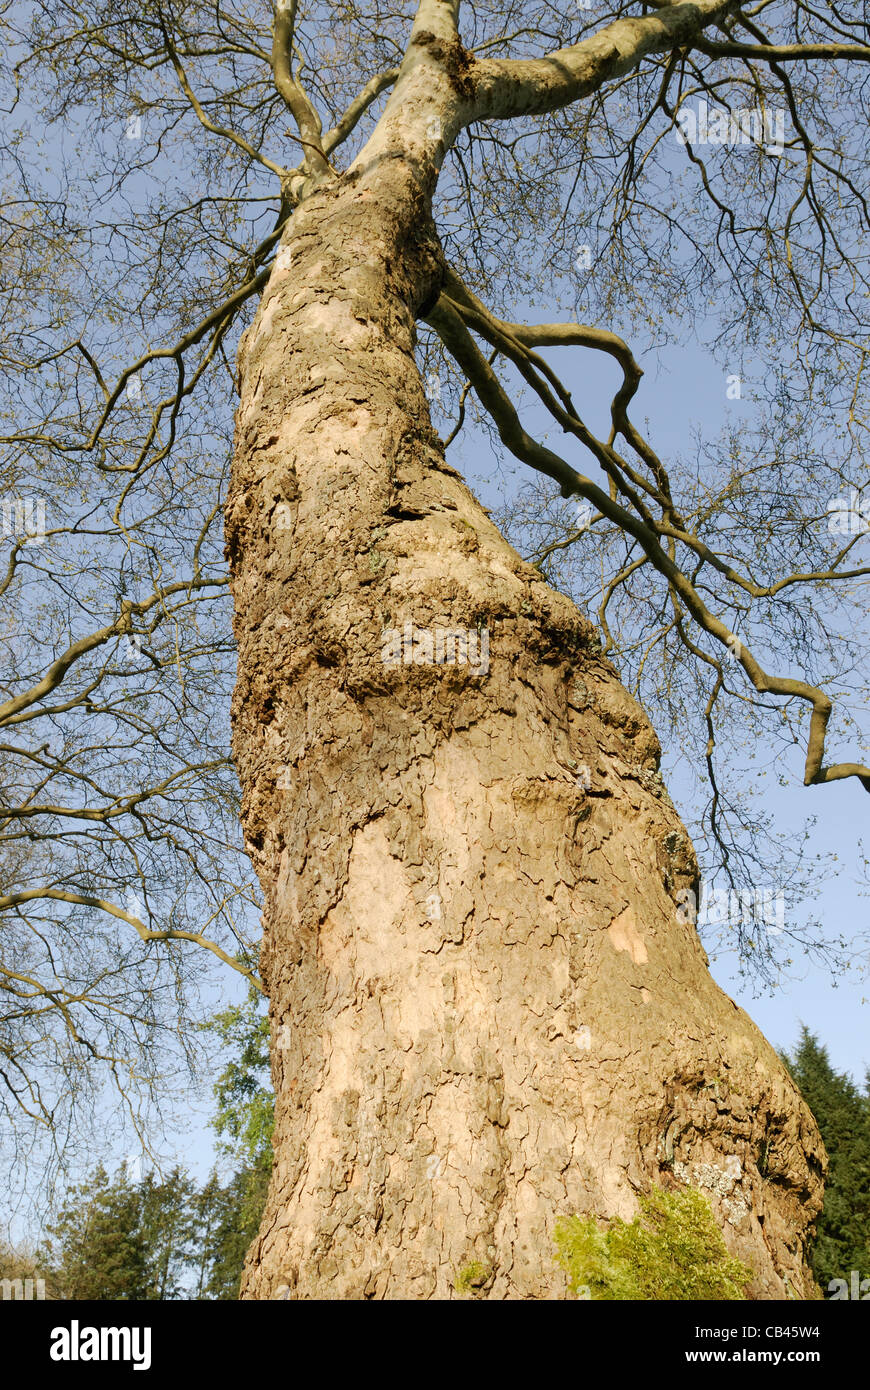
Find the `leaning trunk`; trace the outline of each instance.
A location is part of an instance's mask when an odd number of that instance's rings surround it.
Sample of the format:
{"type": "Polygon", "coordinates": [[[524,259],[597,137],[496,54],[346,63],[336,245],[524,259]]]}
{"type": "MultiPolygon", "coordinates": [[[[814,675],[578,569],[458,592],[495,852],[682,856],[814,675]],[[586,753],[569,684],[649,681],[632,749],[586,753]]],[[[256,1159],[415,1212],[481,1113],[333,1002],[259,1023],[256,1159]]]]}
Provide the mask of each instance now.
{"type": "Polygon", "coordinates": [[[713,983],[694,927],[677,908],[679,890],[698,887],[695,854],[657,773],[659,748],[650,724],[602,655],[591,623],[515,554],[442,454],[413,357],[415,318],[437,294],[440,256],[424,200],[399,162],[380,161],[367,176],[313,193],[295,214],[256,318],[240,346],[242,389],[227,525],[239,650],[233,741],[244,794],[244,833],[264,894],[262,972],[271,1003],[275,1165],[260,1236],[248,1256],[245,1298],[449,1298],[457,1273],[473,1264],[478,1293],[491,1297],[551,1298],[565,1293],[551,1245],[555,1220],[571,1213],[630,1216],[649,1185],[691,1182],[710,1196],[731,1250],[752,1264],[756,1297],[810,1296],[805,1239],[820,1202],[822,1154],[818,1133],[782,1064],[748,1017],[713,983]]]}

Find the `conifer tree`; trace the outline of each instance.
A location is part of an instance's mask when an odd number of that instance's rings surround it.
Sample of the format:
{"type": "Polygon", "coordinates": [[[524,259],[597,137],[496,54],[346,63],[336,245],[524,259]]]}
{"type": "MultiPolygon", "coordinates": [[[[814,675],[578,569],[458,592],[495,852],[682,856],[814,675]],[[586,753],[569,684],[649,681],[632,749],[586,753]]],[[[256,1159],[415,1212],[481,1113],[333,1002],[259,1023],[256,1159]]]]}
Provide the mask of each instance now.
{"type": "Polygon", "coordinates": [[[863,1093],[847,1074],[834,1070],[827,1049],[804,1025],[794,1055],[783,1055],[818,1124],[829,1159],[823,1210],[819,1216],[812,1260],[813,1274],[824,1292],[832,1279],[848,1279],[853,1269],[862,1277],[870,1277],[870,1078],[866,1079],[863,1093]]]}

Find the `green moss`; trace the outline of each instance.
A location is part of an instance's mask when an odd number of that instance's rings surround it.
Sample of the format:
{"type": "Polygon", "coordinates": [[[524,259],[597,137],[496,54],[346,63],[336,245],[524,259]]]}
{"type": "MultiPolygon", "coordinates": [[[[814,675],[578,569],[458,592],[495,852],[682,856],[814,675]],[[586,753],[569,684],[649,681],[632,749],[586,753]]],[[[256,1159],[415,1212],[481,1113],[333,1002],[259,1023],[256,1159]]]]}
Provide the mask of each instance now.
{"type": "Polygon", "coordinates": [[[465,1265],[457,1274],[453,1284],[459,1294],[471,1294],[476,1293],[478,1289],[484,1285],[489,1277],[489,1271],[482,1262],[475,1260],[465,1265]]]}
{"type": "Polygon", "coordinates": [[[605,1232],[594,1220],[572,1217],[558,1222],[555,1233],[558,1265],[567,1273],[572,1294],[598,1300],[744,1300],[746,1286],[753,1277],[751,1268],[730,1257],[707,1198],[692,1187],[671,1192],[659,1188],[640,1198],[640,1214],[629,1224],[616,1217],[605,1232]]]}

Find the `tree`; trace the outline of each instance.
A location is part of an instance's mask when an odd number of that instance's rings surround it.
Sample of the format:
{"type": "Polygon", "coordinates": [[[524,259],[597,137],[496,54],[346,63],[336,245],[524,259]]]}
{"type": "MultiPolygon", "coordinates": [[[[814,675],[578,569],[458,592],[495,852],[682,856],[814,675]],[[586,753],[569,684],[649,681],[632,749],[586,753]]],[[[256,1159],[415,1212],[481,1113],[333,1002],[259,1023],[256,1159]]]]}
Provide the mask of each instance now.
{"type": "Polygon", "coordinates": [[[269,1044],[269,1021],[262,1008],[262,994],[252,985],[244,1003],[219,1012],[204,1025],[219,1038],[223,1049],[229,1049],[229,1056],[214,1088],[216,1110],[211,1123],[218,1137],[218,1150],[249,1166],[270,1172],[273,1157],[271,1143],[274,1124],[274,1095],[267,1081],[270,1063],[269,1044]]]}
{"type": "Polygon", "coordinates": [[[201,1187],[177,1164],[165,1177],[152,1170],[133,1182],[124,1163],[112,1180],[101,1163],[88,1177],[68,1189],[35,1257],[0,1245],[3,1273],[12,1280],[39,1275],[54,1296],[95,1300],[237,1299],[245,1256],[256,1235],[265,1203],[272,1163],[271,1141],[273,1098],[262,1077],[268,1062],[268,1022],[261,1009],[262,994],[252,986],[244,1005],[221,1011],[205,1024],[231,1053],[214,1088],[217,1108],[213,1121],[222,1153],[235,1161],[235,1169],[224,1183],[214,1169],[201,1187]]]}
{"type": "Polygon", "coordinates": [[[233,1302],[238,1299],[246,1255],[257,1235],[268,1191],[269,1173],[259,1168],[242,1166],[222,1185],[214,1172],[201,1191],[196,1208],[198,1227],[196,1298],[233,1302]]]}
{"type": "Polygon", "coordinates": [[[221,1186],[214,1172],[201,1193],[202,1206],[200,1243],[202,1254],[199,1296],[231,1301],[238,1299],[245,1256],[256,1238],[266,1201],[273,1163],[274,1094],[265,1080],[269,1066],[269,1022],[262,1009],[262,994],[251,986],[245,1003],[218,1013],[207,1025],[232,1052],[214,1088],[217,1109],[212,1124],[218,1136],[218,1149],[237,1164],[228,1184],[221,1186]]]}
{"type": "Polygon", "coordinates": [[[55,1221],[49,1226],[46,1241],[41,1252],[43,1262],[51,1269],[61,1298],[88,1300],[137,1300],[149,1296],[146,1253],[140,1230],[140,1204],[138,1192],[123,1168],[113,1182],[101,1164],[92,1175],[69,1191],[55,1221]]]}
{"type": "Polygon", "coordinates": [[[192,1219],[196,1185],[178,1166],[164,1179],[149,1171],[139,1183],[131,1182],[124,1164],[111,1181],[103,1165],[98,1165],[91,1176],[69,1189],[54,1221],[49,1225],[41,1255],[61,1298],[91,1300],[169,1300],[184,1297],[186,1270],[191,1261],[197,1231],[192,1219]]]}
{"type": "Polygon", "coordinates": [[[12,1299],[16,1301],[51,1299],[56,1297],[54,1282],[49,1272],[41,1268],[37,1254],[25,1245],[0,1239],[0,1285],[3,1299],[12,1299]]]}
{"type": "Polygon", "coordinates": [[[140,1236],[146,1257],[146,1285],[148,1298],[164,1301],[185,1297],[185,1280],[198,1236],[194,1215],[197,1192],[196,1185],[185,1171],[177,1165],[164,1179],[149,1171],[140,1184],[140,1236]]]}
{"type": "Polygon", "coordinates": [[[150,1171],[138,1183],[131,1183],[123,1166],[112,1181],[101,1164],[83,1181],[70,1187],[55,1218],[49,1223],[39,1253],[32,1258],[9,1251],[3,1258],[4,1272],[12,1279],[32,1276],[34,1270],[54,1297],[104,1301],[204,1299],[237,1300],[245,1255],[256,1234],[268,1187],[268,1169],[242,1164],[223,1184],[214,1170],[201,1188],[178,1166],[164,1178],[150,1171]]]}
{"type": "Polygon", "coordinates": [[[784,1057],[819,1127],[829,1160],[823,1208],[819,1216],[812,1256],[813,1274],[824,1292],[834,1279],[845,1279],[848,1286],[853,1269],[861,1278],[870,1276],[870,1079],[866,1082],[863,1094],[847,1074],[835,1072],[826,1049],[806,1027],[802,1027],[800,1039],[793,1053],[784,1057]]]}
{"type": "MultiPolygon", "coordinates": [[[[261,975],[270,1000],[276,1165],[242,1293],[252,1297],[446,1296],[458,1268],[486,1267],[493,1297],[549,1294],[540,1259],[560,1215],[630,1216],[664,1170],[710,1192],[732,1255],[755,1270],[754,1296],[812,1292],[805,1240],[821,1201],[822,1145],[782,1061],[711,980],[693,919],[700,877],[690,840],[658,777],[659,743],[584,615],[510,546],[452,466],[429,410],[433,371],[460,423],[474,410],[518,461],[588,507],[606,625],[610,593],[629,605],[640,573],[653,597],[619,641],[678,656],[676,688],[704,719],[713,837],[726,819],[711,762],[721,704],[738,699],[758,723],[777,715],[809,787],[870,778],[863,750],[839,755],[856,680],[851,625],[863,598],[860,290],[866,286],[860,144],[839,106],[869,57],[857,5],[819,14],[800,0],[749,7],[730,0],[491,8],[425,0],[409,15],[375,2],[298,8],[100,0],[96,8],[35,6],[10,39],[16,100],[74,128],[80,145],[61,190],[41,177],[25,122],[12,134],[14,309],[27,323],[21,375],[56,394],[21,389],[10,453],[64,480],[69,458],[88,463],[82,496],[122,518],[132,489],[175,560],[140,611],[118,593],[90,651],[212,575],[211,509],[174,543],[186,478],[223,488],[223,466],[198,463],[225,439],[229,387],[240,393],[224,512],[239,665],[231,718],[245,842],[264,896],[261,975]],[[777,367],[755,429],[766,455],[758,475],[726,440],[701,478],[668,466],[628,413],[641,385],[637,355],[615,328],[621,317],[673,329],[701,289],[716,294],[723,343],[777,367]],[[569,346],[617,364],[609,424],[596,433],[545,354],[569,346]],[[587,322],[524,325],[521,300],[569,274],[587,322]],[[571,441],[570,459],[531,435],[518,411],[515,380],[571,441]],[[86,150],[107,218],[83,208],[75,179],[86,150]],[[601,267],[576,291],[576,231],[601,267]],[[768,532],[743,534],[757,516],[776,518],[768,532]],[[183,145],[183,180],[172,180],[172,154],[183,145]],[[126,121],[130,149],[107,138],[126,121]],[[226,352],[242,328],[235,374],[226,352]],[[136,384],[150,410],[126,404],[136,384]]],[[[155,945],[175,962],[184,936],[167,901],[155,945]]],[[[44,685],[34,679],[21,710],[42,714],[44,685]]],[[[751,904],[752,941],[770,939],[751,904]]],[[[46,669],[62,688],[67,656],[46,669]]]]}

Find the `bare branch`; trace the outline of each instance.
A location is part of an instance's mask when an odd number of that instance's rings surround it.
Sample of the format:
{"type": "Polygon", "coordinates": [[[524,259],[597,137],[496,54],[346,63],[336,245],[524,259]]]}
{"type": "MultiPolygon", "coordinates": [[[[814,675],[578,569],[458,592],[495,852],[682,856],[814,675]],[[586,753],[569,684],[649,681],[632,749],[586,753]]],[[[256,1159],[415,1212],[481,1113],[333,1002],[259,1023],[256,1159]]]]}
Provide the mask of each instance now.
{"type": "Polygon", "coordinates": [[[98,909],[133,926],[144,943],[155,941],[182,940],[194,942],[216,955],[222,962],[241,974],[262,993],[266,993],[262,983],[253,973],[223,950],[219,945],[198,933],[180,930],[153,930],[145,926],[138,917],[103,899],[66,890],[43,887],[0,895],[0,912],[34,900],[47,899],[84,905],[98,909]]]}

